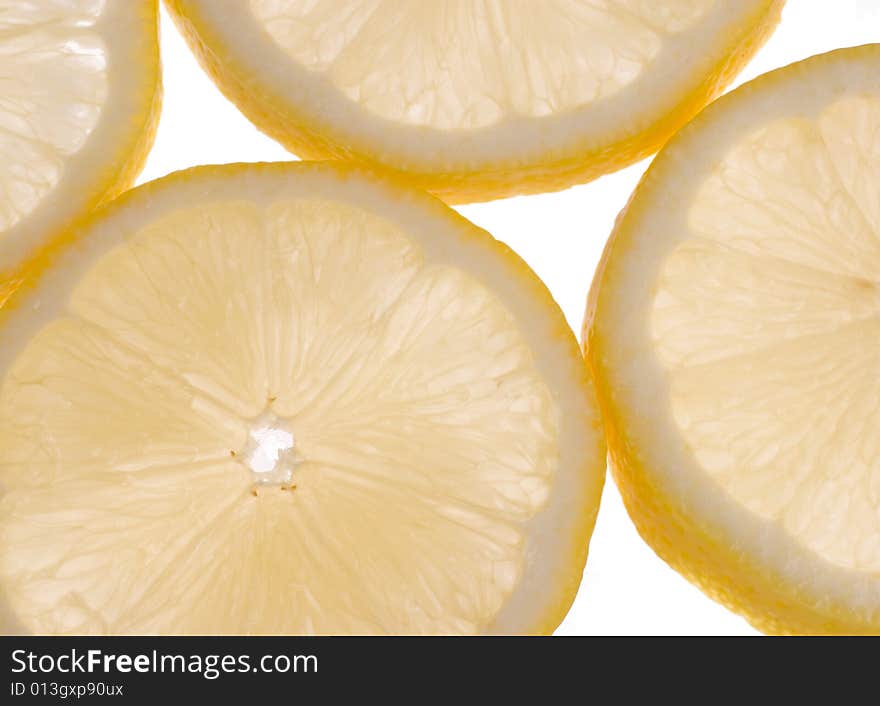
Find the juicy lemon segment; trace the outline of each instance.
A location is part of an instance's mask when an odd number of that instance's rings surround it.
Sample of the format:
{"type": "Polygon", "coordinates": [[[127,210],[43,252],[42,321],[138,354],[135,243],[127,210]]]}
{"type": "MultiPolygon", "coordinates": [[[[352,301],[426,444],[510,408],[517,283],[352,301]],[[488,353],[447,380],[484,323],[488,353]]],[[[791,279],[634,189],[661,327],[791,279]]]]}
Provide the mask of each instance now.
{"type": "Polygon", "coordinates": [[[453,201],[482,200],[514,194],[559,189],[625,165],[652,152],[734,76],[777,24],[783,2],[776,0],[673,0],[659,3],[636,0],[510,0],[437,0],[429,3],[400,0],[248,0],[168,0],[178,24],[219,86],[257,125],[302,157],[347,157],[409,173],[414,181],[453,201]]]}
{"type": "Polygon", "coordinates": [[[764,76],[713,105],[663,151],[628,208],[610,244],[594,290],[588,347],[609,421],[617,474],[630,510],[647,540],[671,563],[765,630],[776,632],[877,632],[880,622],[880,342],[880,44],[823,55],[764,76]]]}
{"type": "Polygon", "coordinates": [[[127,187],[140,169],[150,144],[158,115],[159,83],[156,0],[72,0],[68,2],[11,0],[0,9],[0,276],[15,266],[100,202],[127,187]]]}
{"type": "Polygon", "coordinates": [[[34,210],[45,196],[60,181],[64,160],[81,148],[98,121],[101,106],[107,98],[106,45],[94,28],[101,11],[101,3],[78,1],[62,12],[60,6],[38,9],[31,3],[20,5],[18,13],[9,8],[0,15],[0,30],[4,35],[0,48],[3,94],[0,103],[0,199],[0,233],[6,231],[34,210]]]}
{"type": "Polygon", "coordinates": [[[20,630],[42,633],[284,633],[289,634],[542,632],[556,628],[578,585],[603,479],[604,449],[593,393],[574,339],[545,289],[516,256],[434,200],[335,166],[281,165],[196,169],[141,188],[98,215],[82,235],[82,251],[13,301],[2,328],[0,362],[0,591],[20,630]]]}

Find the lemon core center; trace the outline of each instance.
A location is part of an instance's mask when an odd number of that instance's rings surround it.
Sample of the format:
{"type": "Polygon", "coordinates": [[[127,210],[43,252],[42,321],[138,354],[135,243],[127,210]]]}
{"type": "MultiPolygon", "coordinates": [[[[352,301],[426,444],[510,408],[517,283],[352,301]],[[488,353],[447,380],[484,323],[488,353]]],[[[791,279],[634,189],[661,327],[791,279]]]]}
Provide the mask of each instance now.
{"type": "Polygon", "coordinates": [[[293,432],[286,423],[269,410],[251,422],[247,442],[241,453],[237,455],[252,476],[254,483],[262,485],[284,485],[290,483],[297,463],[293,432]]]}

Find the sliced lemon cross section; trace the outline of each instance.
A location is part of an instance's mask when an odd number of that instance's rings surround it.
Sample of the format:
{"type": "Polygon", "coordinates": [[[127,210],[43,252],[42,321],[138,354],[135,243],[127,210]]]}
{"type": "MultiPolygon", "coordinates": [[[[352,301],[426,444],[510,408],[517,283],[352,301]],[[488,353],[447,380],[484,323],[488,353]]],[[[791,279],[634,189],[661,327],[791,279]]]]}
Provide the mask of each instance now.
{"type": "Polygon", "coordinates": [[[617,478],[636,524],[661,555],[711,593],[769,632],[880,632],[880,181],[880,44],[821,55],[761,77],[712,105],[663,150],[625,212],[610,243],[593,292],[587,343],[606,411],[617,478]]]}
{"type": "Polygon", "coordinates": [[[564,188],[621,167],[651,153],[731,80],[776,26],[783,3],[779,0],[440,0],[169,0],[168,7],[204,65],[225,93],[261,128],[302,157],[354,159],[408,173],[410,180],[453,201],[478,200],[564,188]]]}
{"type": "Polygon", "coordinates": [[[546,632],[556,628],[577,590],[604,477],[604,447],[593,392],[576,341],[546,289],[513,253],[431,197],[367,177],[340,165],[281,165],[197,168],[139,188],[95,216],[64,261],[12,299],[0,327],[0,586],[4,610],[17,629],[45,633],[413,633],[546,632]]]}
{"type": "Polygon", "coordinates": [[[160,100],[156,0],[42,0],[6,0],[0,8],[0,303],[14,284],[9,273],[21,263],[38,257],[42,248],[72,222],[128,186],[140,170],[154,135],[160,100]]]}

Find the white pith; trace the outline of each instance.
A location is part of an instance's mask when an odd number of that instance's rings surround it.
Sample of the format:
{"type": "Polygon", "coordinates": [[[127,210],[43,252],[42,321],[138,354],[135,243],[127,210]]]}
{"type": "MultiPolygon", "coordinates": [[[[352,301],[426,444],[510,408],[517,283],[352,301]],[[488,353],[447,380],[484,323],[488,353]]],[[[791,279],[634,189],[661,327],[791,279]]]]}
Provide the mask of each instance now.
{"type": "Polygon", "coordinates": [[[694,524],[786,585],[792,586],[820,613],[835,607],[853,612],[864,625],[880,620],[880,525],[876,522],[880,493],[880,198],[880,46],[834,53],[788,68],[785,80],[762,78],[713,107],[664,152],[629,211],[602,276],[594,333],[614,355],[598,361],[611,386],[626,438],[639,441],[641,461],[659,487],[694,524]]]}
{"type": "Polygon", "coordinates": [[[601,490],[601,446],[591,402],[575,384],[576,371],[558,340],[548,337],[546,315],[487,243],[464,237],[422,203],[328,168],[291,167],[262,172],[259,167],[233,176],[210,172],[155,189],[138,204],[138,197],[90,230],[85,247],[43,279],[0,331],[0,475],[6,491],[0,502],[0,578],[5,608],[22,630],[44,632],[242,632],[246,633],[517,632],[535,629],[561,584],[573,581],[572,552],[587,538],[572,536],[601,490]],[[256,484],[244,453],[253,428],[278,427],[280,419],[295,439],[296,465],[292,483],[256,484]],[[597,470],[581,474],[584,458],[596,459],[597,470]]]}
{"type": "Polygon", "coordinates": [[[83,212],[85,204],[98,198],[109,171],[124,168],[118,152],[134,145],[133,132],[142,127],[155,85],[149,43],[155,40],[155,16],[151,16],[153,4],[145,1],[74,0],[70,3],[53,0],[37,4],[23,0],[14,0],[0,9],[0,132],[0,272],[14,266],[83,212]]]}
{"type": "Polygon", "coordinates": [[[767,10],[766,1],[685,0],[662,4],[626,0],[560,0],[532,4],[466,3],[454,0],[422,4],[375,0],[350,0],[340,12],[336,3],[258,0],[248,3],[225,0],[181,0],[180,7],[223,45],[212,49],[227,54],[249,77],[341,144],[392,166],[424,172],[474,172],[493,164],[523,164],[617,143],[671,111],[728,55],[754,18],[767,10]],[[373,34],[361,57],[349,46],[343,68],[333,64],[344,40],[356,40],[365,23],[373,34]],[[352,24],[352,30],[312,28],[312,20],[352,24]],[[403,17],[407,30],[391,27],[403,17]],[[406,83],[408,72],[421,70],[418,76],[406,83]],[[524,44],[528,50],[519,54],[513,47],[524,44]],[[391,12],[391,20],[382,20],[382,12],[391,12]],[[483,71],[495,74],[480,80],[483,71]],[[405,52],[419,52],[419,59],[405,52]]]}

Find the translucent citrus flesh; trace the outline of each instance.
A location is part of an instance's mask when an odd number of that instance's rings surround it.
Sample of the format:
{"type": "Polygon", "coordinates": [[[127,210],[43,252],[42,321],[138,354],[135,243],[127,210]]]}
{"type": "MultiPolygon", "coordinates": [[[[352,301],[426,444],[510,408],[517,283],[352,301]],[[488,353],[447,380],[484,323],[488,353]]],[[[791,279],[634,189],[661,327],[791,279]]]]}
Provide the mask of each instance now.
{"type": "Polygon", "coordinates": [[[157,0],[133,0],[122,2],[103,0],[9,0],[0,9],[0,304],[18,284],[10,276],[23,263],[38,260],[48,245],[58,242],[76,220],[129,186],[141,168],[153,139],[161,100],[157,35],[157,0]]]}
{"type": "Polygon", "coordinates": [[[51,633],[472,633],[489,630],[529,568],[527,554],[559,538],[530,539],[535,518],[546,512],[555,487],[570,487],[572,469],[559,469],[563,405],[548,383],[512,312],[492,289],[454,264],[454,250],[442,262],[433,257],[398,223],[359,205],[317,196],[238,198],[175,207],[142,224],[82,270],[62,309],[46,319],[0,375],[0,478],[6,491],[0,501],[0,583],[13,613],[28,632],[51,633]]]}
{"type": "Polygon", "coordinates": [[[250,9],[280,47],[302,66],[325,75],[339,90],[373,114],[392,121],[441,129],[473,129],[493,125],[513,115],[539,117],[579,108],[613,94],[632,82],[659,53],[665,37],[690,27],[704,16],[716,0],[676,0],[659,4],[635,0],[612,2],[588,2],[568,0],[494,2],[490,0],[449,0],[418,4],[403,0],[346,0],[332,3],[297,0],[250,0],[250,9]]]}
{"type": "Polygon", "coordinates": [[[102,0],[77,0],[72,3],[52,3],[38,8],[31,2],[14,1],[0,12],[0,184],[0,235],[34,210],[43,198],[60,180],[65,158],[79,150],[97,122],[107,93],[106,57],[103,39],[94,30],[94,24],[104,8],[102,0]]]}
{"type": "MultiPolygon", "coordinates": [[[[880,520],[880,81],[880,52],[876,46],[834,53],[781,71],[735,94],[669,148],[673,157],[696,173],[681,178],[682,185],[636,197],[620,229],[639,234],[612,244],[596,298],[597,313],[591,342],[598,373],[646,387],[642,393],[624,393],[607,403],[625,420],[648,410],[665,422],[654,427],[675,436],[647,441],[641,461],[621,452],[621,462],[667,490],[670,504],[704,527],[780,586],[792,582],[777,614],[763,615],[748,604],[735,605],[761,626],[776,631],[870,631],[880,629],[880,520]],[[621,343],[604,340],[618,297],[630,310],[630,322],[644,322],[640,331],[619,322],[633,338],[623,358],[621,343]],[[640,270],[648,281],[629,297],[610,282],[625,266],[640,270]],[[697,501],[696,473],[711,481],[702,499],[697,501]],[[681,203],[681,210],[664,216],[657,206],[681,203]],[[648,234],[660,243],[637,250],[648,234]]],[[[728,581],[726,600],[735,604],[760,580],[748,573],[728,581]]],[[[699,581],[701,567],[697,556],[674,558],[699,581]]]]}
{"type": "Polygon", "coordinates": [[[661,271],[653,320],[658,352],[670,375],[673,414],[701,466],[741,503],[761,516],[778,522],[793,536],[828,561],[850,568],[880,571],[880,260],[880,94],[848,97],[830,104],[814,119],[781,119],[737,144],[704,185],[691,208],[690,223],[695,237],[678,246],[661,271]]]}
{"type": "Polygon", "coordinates": [[[560,189],[623,166],[654,152],[668,137],[728,83],[775,28],[784,0],[670,0],[660,3],[637,0],[437,0],[431,3],[402,0],[248,0],[167,0],[170,11],[203,64],[221,88],[260,128],[302,157],[351,159],[407,174],[411,181],[454,202],[491,199],[514,194],[560,189]]]}

